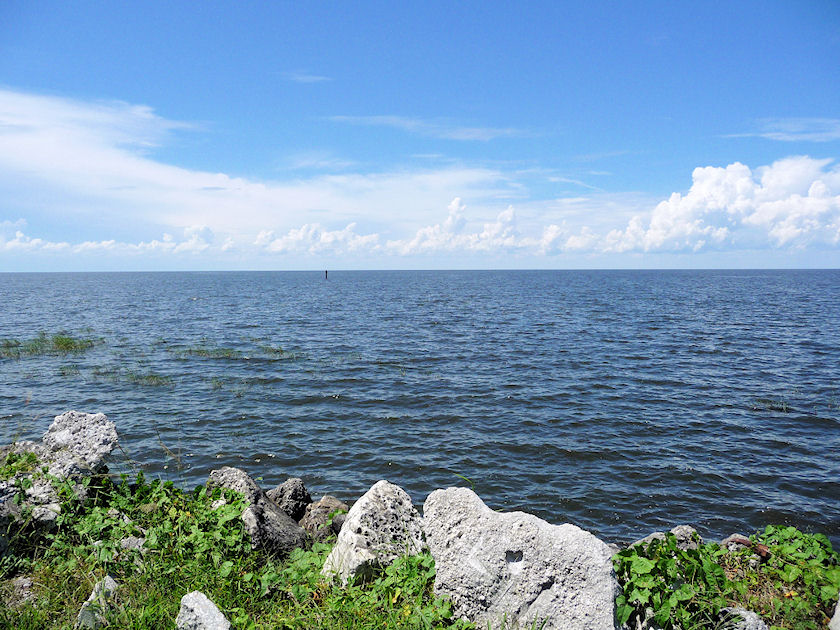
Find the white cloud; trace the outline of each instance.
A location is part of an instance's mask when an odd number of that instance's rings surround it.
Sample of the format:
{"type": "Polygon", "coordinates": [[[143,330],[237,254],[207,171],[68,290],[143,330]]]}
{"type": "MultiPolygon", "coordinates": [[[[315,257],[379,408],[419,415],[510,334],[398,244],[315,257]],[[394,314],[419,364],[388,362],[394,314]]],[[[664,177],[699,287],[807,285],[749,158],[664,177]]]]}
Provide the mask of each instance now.
{"type": "Polygon", "coordinates": [[[828,168],[832,161],[802,156],[787,158],[754,170],[739,162],[725,167],[703,167],[694,170],[692,187],[686,194],[673,193],[669,199],[658,204],[648,219],[635,216],[624,229],[617,229],[608,233],[603,244],[605,251],[619,252],[636,251],[696,251],[706,248],[720,248],[747,245],[754,247],[808,246],[813,244],[837,245],[840,238],[840,168],[828,168]]]}
{"type": "Polygon", "coordinates": [[[260,232],[254,242],[256,246],[268,252],[275,253],[296,253],[311,254],[328,253],[332,255],[374,250],[378,249],[379,234],[373,234],[361,235],[356,233],[356,223],[351,223],[341,230],[328,230],[318,224],[306,224],[299,228],[290,230],[282,236],[275,238],[274,231],[264,230],[260,232]]]}
{"type": "Polygon", "coordinates": [[[456,166],[408,171],[320,175],[287,181],[258,181],[217,173],[185,169],[149,158],[145,151],[185,124],[161,119],[149,107],[114,103],[87,103],[0,89],[0,189],[6,201],[17,198],[21,205],[29,204],[34,189],[51,206],[61,209],[60,218],[69,223],[91,223],[109,219],[112,223],[178,231],[199,223],[240,240],[266,228],[286,231],[301,226],[301,218],[314,211],[327,211],[332,224],[392,221],[396,202],[404,220],[417,226],[433,218],[433,211],[459,193],[476,198],[492,197],[509,186],[503,174],[491,169],[456,166]]]}
{"type": "Polygon", "coordinates": [[[487,141],[502,137],[513,137],[527,135],[523,130],[512,128],[478,127],[453,125],[445,122],[425,120],[424,119],[392,115],[380,115],[376,116],[331,116],[329,121],[368,126],[382,126],[395,128],[411,133],[444,139],[470,141],[487,141]]]}
{"type": "MultiPolygon", "coordinates": [[[[737,249],[788,251],[812,248],[837,248],[840,243],[840,169],[833,160],[796,156],[753,168],[741,163],[695,168],[690,188],[657,202],[638,194],[587,191],[575,196],[548,200],[532,199],[519,172],[463,166],[370,173],[334,173],[283,181],[261,181],[169,165],[150,157],[149,150],[186,124],[164,120],[148,107],[116,102],[92,103],[0,90],[0,196],[4,203],[0,217],[0,251],[9,261],[42,254],[148,257],[208,262],[222,267],[228,259],[240,262],[316,257],[353,261],[369,254],[398,268],[405,257],[459,256],[515,256],[552,257],[560,264],[566,254],[726,251],[737,249]],[[84,225],[84,234],[63,234],[54,225],[84,225]],[[97,228],[105,217],[124,230],[120,234],[97,228]],[[512,194],[518,195],[515,207],[500,202],[512,194]],[[35,199],[39,212],[27,213],[35,199]]],[[[391,124],[426,134],[435,130],[422,121],[390,119],[366,124],[391,124]]],[[[583,182],[555,173],[556,180],[586,187],[583,182]]]]}
{"type": "Polygon", "coordinates": [[[804,141],[817,142],[827,142],[840,140],[840,119],[834,118],[803,118],[769,118],[758,121],[759,130],[751,133],[731,134],[726,137],[757,137],[786,142],[800,142],[804,141]]]}
{"type": "Polygon", "coordinates": [[[304,72],[293,72],[289,73],[286,73],[285,78],[288,80],[299,83],[314,83],[327,82],[333,79],[330,77],[304,72]]]}

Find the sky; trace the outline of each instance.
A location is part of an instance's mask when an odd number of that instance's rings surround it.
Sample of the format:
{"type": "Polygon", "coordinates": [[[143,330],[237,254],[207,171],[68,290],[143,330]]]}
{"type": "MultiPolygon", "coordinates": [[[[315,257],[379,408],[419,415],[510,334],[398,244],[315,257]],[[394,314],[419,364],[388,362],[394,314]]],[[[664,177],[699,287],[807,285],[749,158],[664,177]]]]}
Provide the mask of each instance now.
{"type": "Polygon", "coordinates": [[[0,4],[0,271],[98,271],[256,269],[739,268],[840,267],[840,3],[835,0],[712,2],[294,2],[38,2],[3,0],[0,4]]]}

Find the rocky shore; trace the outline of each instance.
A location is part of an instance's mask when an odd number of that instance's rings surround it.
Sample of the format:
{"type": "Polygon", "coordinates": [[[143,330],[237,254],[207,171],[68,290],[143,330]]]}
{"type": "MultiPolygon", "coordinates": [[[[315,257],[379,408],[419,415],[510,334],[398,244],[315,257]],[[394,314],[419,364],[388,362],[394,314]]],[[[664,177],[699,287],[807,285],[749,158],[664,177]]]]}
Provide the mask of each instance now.
{"type": "MultiPolygon", "coordinates": [[[[350,506],[329,495],[313,501],[302,479],[290,478],[276,488],[265,490],[243,470],[225,467],[211,472],[205,487],[229,489],[243,496],[247,504],[239,517],[253,549],[277,557],[288,556],[292,551],[328,539],[336,540],[321,570],[322,579],[344,585],[367,580],[400,557],[428,551],[435,560],[434,595],[451,601],[455,617],[474,623],[480,628],[606,629],[632,627],[620,621],[616,603],[622,593],[612,558],[622,550],[571,524],[554,525],[524,512],[502,513],[491,510],[470,488],[458,487],[435,490],[425,500],[420,514],[405,490],[382,479],[350,506]]],[[[63,496],[70,492],[82,500],[89,491],[90,479],[107,474],[106,461],[119,442],[115,425],[104,415],[71,411],[57,416],[40,442],[19,442],[0,448],[0,558],[12,552],[9,537],[24,526],[32,536],[51,531],[61,513],[63,496]]],[[[180,611],[173,623],[184,629],[226,629],[231,624],[211,599],[184,584],[180,611]]],[[[99,628],[106,624],[108,606],[121,585],[108,575],[97,583],[76,617],[76,627],[99,628]]],[[[668,532],[656,532],[634,544],[673,540],[680,550],[697,549],[702,541],[694,529],[681,525],[668,532]]],[[[720,610],[720,626],[757,630],[768,627],[754,612],[732,607],[720,610]]],[[[761,563],[766,550],[745,536],[733,535],[719,544],[733,552],[749,550],[753,562],[761,563]]],[[[26,574],[10,579],[13,598],[5,605],[16,606],[38,596],[26,574]]],[[[146,553],[146,532],[137,527],[137,534],[120,539],[120,548],[146,553]]],[[[653,612],[643,618],[633,617],[633,630],[656,627],[653,612]]],[[[828,628],[840,630],[840,604],[828,628]]],[[[223,498],[214,501],[213,509],[220,510],[228,502],[223,498]]]]}

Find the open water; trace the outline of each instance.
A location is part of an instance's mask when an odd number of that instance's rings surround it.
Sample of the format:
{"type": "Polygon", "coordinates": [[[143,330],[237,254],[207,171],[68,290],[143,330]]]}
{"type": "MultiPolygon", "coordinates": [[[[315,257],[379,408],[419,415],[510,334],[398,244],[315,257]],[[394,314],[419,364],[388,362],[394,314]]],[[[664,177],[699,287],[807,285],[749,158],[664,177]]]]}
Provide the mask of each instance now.
{"type": "Polygon", "coordinates": [[[404,487],[419,506],[433,488],[470,484],[493,509],[530,511],[554,523],[572,522],[610,541],[630,541],[656,530],[690,522],[709,540],[782,522],[825,534],[840,543],[840,271],[633,271],[331,272],[326,282],[321,272],[0,274],[0,338],[30,340],[41,331],[99,340],[84,354],[0,358],[0,441],[39,437],[56,414],[71,409],[105,413],[116,423],[124,451],[116,470],[131,471],[132,465],[189,487],[203,482],[214,467],[243,466],[268,488],[290,476],[301,476],[315,498],[327,492],[352,501],[383,477],[404,487]]]}

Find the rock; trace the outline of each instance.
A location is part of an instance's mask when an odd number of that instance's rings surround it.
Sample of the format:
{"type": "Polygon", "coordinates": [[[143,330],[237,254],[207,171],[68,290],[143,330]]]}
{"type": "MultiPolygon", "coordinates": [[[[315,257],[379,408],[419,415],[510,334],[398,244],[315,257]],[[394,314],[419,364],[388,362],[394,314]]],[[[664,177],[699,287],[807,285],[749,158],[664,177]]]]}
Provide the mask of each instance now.
{"type": "Polygon", "coordinates": [[[835,611],[832,618],[829,623],[828,628],[830,630],[840,630],[840,599],[835,607],[835,611]]]}
{"type": "Polygon", "coordinates": [[[230,623],[214,603],[201,592],[195,591],[182,596],[180,609],[176,621],[178,630],[226,630],[230,629],[230,623]]]}
{"type": "Polygon", "coordinates": [[[751,547],[751,542],[747,537],[740,534],[732,534],[721,541],[719,545],[731,552],[739,551],[751,547]]]}
{"type": "Polygon", "coordinates": [[[230,489],[243,495],[245,499],[251,503],[256,503],[259,497],[263,495],[263,492],[253,479],[243,470],[237,468],[224,466],[223,468],[211,471],[206,486],[210,488],[218,487],[230,489]]]}
{"type": "Polygon", "coordinates": [[[27,576],[18,576],[10,581],[12,589],[11,595],[7,603],[10,608],[17,608],[27,603],[35,600],[35,594],[33,590],[33,580],[27,576]]]}
{"type": "Polygon", "coordinates": [[[76,477],[101,472],[104,466],[104,459],[117,446],[118,438],[115,425],[103,413],[91,414],[74,411],[69,411],[56,417],[41,441],[51,452],[48,457],[49,473],[60,478],[76,477]]]}
{"type": "MultiPolygon", "coordinates": [[[[669,530],[676,538],[676,544],[677,548],[682,550],[693,549],[697,549],[702,542],[702,539],[693,527],[686,525],[680,525],[669,530]]],[[[631,544],[630,547],[642,544],[646,545],[655,540],[666,541],[666,534],[663,532],[653,532],[647,536],[631,544]]]]}
{"type": "Polygon", "coordinates": [[[432,492],[424,503],[424,526],[427,542],[436,564],[435,595],[450,598],[459,617],[475,623],[479,627],[503,628],[586,629],[614,629],[615,600],[619,587],[613,571],[610,548],[595,536],[571,524],[553,525],[534,516],[520,512],[498,513],[488,508],[476,494],[467,488],[450,488],[432,492]]]}
{"type": "Polygon", "coordinates": [[[732,607],[720,609],[719,618],[720,622],[729,630],[769,630],[764,621],[755,613],[742,608],[732,607]]]}
{"type": "Polygon", "coordinates": [[[87,601],[82,605],[74,628],[82,628],[97,629],[107,625],[105,615],[118,585],[114,579],[110,576],[106,576],[104,579],[96,583],[87,601]]]}
{"type": "Polygon", "coordinates": [[[306,532],[285,512],[267,497],[265,493],[245,471],[235,468],[226,467],[211,472],[207,484],[208,488],[218,486],[233,490],[244,495],[249,504],[242,514],[241,519],[249,536],[253,549],[262,549],[270,554],[282,556],[288,555],[293,549],[305,546],[308,540],[306,532]]]}
{"type": "Polygon", "coordinates": [[[678,525],[669,531],[676,536],[677,548],[683,550],[695,550],[704,542],[697,532],[693,527],[686,525],[678,525]]]}
{"type": "Polygon", "coordinates": [[[654,540],[665,541],[666,539],[666,534],[663,532],[654,532],[638,540],[630,545],[628,547],[633,547],[637,545],[647,545],[654,540]]]}
{"type": "Polygon", "coordinates": [[[326,576],[337,575],[344,585],[352,577],[364,579],[370,576],[375,568],[387,566],[400,556],[418,554],[423,548],[421,517],[414,507],[408,494],[398,486],[381,479],[356,502],[350,510],[333,549],[325,562],[321,573],[326,576]]]}
{"type": "Polygon", "coordinates": [[[318,501],[306,506],[305,513],[299,523],[315,541],[321,541],[332,535],[338,535],[346,518],[346,514],[335,514],[332,519],[331,525],[327,526],[331,515],[338,511],[349,511],[349,506],[331,495],[325,495],[318,501]]]}
{"type": "MultiPolygon", "coordinates": [[[[11,523],[18,520],[22,512],[31,510],[32,524],[40,531],[51,529],[60,511],[61,502],[51,480],[44,473],[59,479],[70,481],[73,489],[79,498],[86,497],[86,488],[81,482],[82,478],[105,472],[105,458],[117,446],[118,438],[114,424],[103,414],[92,414],[70,411],[56,417],[40,442],[22,441],[0,448],[0,461],[6,461],[10,454],[24,455],[31,454],[35,456],[36,463],[19,471],[10,479],[0,482],[0,531],[7,531],[11,523]],[[28,479],[22,500],[16,499],[23,479],[28,479]]],[[[5,553],[5,545],[0,540],[0,557],[5,553]]]]}
{"type": "Polygon", "coordinates": [[[267,496],[274,502],[295,521],[299,521],[304,515],[307,505],[312,504],[312,499],[301,478],[289,478],[282,484],[271,490],[267,491],[267,496]]]}

